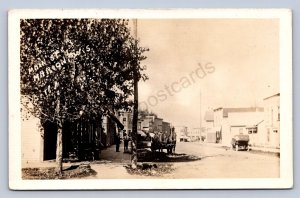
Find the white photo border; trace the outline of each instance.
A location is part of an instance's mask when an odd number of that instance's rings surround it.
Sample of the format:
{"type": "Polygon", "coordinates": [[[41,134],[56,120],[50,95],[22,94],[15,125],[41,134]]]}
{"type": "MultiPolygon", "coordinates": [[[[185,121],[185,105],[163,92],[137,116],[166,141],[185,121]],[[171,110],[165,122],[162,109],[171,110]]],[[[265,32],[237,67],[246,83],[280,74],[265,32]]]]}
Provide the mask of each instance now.
{"type": "Polygon", "coordinates": [[[9,106],[9,185],[10,189],[23,190],[53,190],[72,189],[76,190],[101,189],[259,189],[292,188],[293,184],[293,121],[292,112],[293,108],[292,93],[292,14],[290,9],[49,9],[25,10],[13,10],[9,11],[8,28],[9,55],[8,60],[9,66],[8,70],[9,106]],[[280,129],[285,132],[280,134],[280,178],[270,179],[166,179],[111,179],[49,180],[23,180],[21,176],[21,127],[20,104],[20,43],[18,38],[20,37],[20,19],[27,18],[37,19],[38,18],[105,18],[138,18],[143,19],[192,18],[203,19],[207,18],[212,19],[280,19],[280,100],[281,120],[280,129]]]}

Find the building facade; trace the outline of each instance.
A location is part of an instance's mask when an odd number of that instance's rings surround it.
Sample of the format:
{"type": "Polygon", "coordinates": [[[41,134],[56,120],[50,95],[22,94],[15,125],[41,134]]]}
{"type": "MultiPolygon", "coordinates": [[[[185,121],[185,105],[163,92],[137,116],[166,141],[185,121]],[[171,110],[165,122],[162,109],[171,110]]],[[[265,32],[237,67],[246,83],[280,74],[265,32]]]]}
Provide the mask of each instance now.
{"type": "Polygon", "coordinates": [[[203,129],[202,140],[209,143],[216,143],[217,139],[216,140],[217,134],[216,129],[214,129],[214,112],[213,110],[209,110],[205,112],[204,119],[203,129]]]}
{"type": "Polygon", "coordinates": [[[193,128],[188,132],[188,136],[189,136],[191,141],[200,141],[201,139],[202,134],[201,130],[202,132],[201,128],[193,128]]]}
{"type": "MultiPolygon", "coordinates": [[[[216,133],[216,139],[217,143],[221,143],[224,145],[229,146],[231,142],[232,136],[239,134],[252,134],[252,141],[256,142],[260,138],[256,138],[254,134],[257,134],[258,130],[258,126],[263,123],[264,117],[263,108],[257,107],[253,108],[252,107],[248,108],[218,108],[214,110],[214,129],[216,133]]],[[[263,133],[263,131],[260,132],[263,133]]]]}
{"type": "MultiPolygon", "coordinates": [[[[90,159],[98,159],[102,148],[114,144],[116,134],[122,126],[116,122],[116,118],[112,118],[111,116],[105,116],[98,119],[91,120],[81,119],[71,122],[65,122],[62,129],[63,147],[63,158],[69,158],[72,154],[81,159],[85,157],[90,157],[90,159]]],[[[23,121],[21,123],[21,155],[22,164],[56,159],[57,125],[49,121],[44,122],[42,126],[40,119],[33,116],[30,116],[26,118],[27,112],[23,109],[22,114],[23,121]]]]}
{"type": "MultiPolygon", "coordinates": [[[[119,111],[118,114],[118,118],[121,123],[122,123],[124,127],[123,131],[127,133],[130,137],[132,130],[132,126],[133,114],[131,112],[119,111]]],[[[121,136],[123,135],[122,133],[121,136]]]]}
{"type": "Polygon", "coordinates": [[[265,120],[266,134],[263,138],[265,139],[266,144],[270,146],[270,147],[274,147],[279,148],[280,146],[280,95],[279,93],[266,98],[264,98],[264,105],[265,111],[264,118],[265,120]]]}
{"type": "Polygon", "coordinates": [[[167,122],[163,121],[162,124],[162,132],[166,134],[168,137],[171,133],[171,126],[169,122],[167,122]]]}
{"type": "Polygon", "coordinates": [[[177,137],[176,141],[180,142],[181,141],[187,141],[189,140],[188,133],[188,127],[186,126],[174,126],[174,130],[176,134],[176,139],[177,137]]]}

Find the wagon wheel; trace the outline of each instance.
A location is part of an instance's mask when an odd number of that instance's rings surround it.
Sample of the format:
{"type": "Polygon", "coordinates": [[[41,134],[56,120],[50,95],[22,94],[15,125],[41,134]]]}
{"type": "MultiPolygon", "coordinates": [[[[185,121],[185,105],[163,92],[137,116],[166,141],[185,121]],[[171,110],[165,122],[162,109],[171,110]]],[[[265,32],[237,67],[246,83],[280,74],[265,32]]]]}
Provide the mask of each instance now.
{"type": "Polygon", "coordinates": [[[250,145],[248,143],[247,147],[247,151],[250,151],[250,145]]]}

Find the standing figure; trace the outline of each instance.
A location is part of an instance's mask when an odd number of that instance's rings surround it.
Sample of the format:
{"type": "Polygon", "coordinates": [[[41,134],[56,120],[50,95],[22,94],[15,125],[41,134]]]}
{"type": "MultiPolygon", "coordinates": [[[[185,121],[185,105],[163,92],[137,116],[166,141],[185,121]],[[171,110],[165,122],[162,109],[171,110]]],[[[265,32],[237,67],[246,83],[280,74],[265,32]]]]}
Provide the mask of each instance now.
{"type": "Polygon", "coordinates": [[[119,152],[120,142],[120,137],[118,132],[115,137],[116,151],[117,152],[119,152]]]}
{"type": "Polygon", "coordinates": [[[129,136],[125,133],[127,132],[124,132],[124,138],[123,136],[124,142],[124,152],[128,152],[129,136]]]}

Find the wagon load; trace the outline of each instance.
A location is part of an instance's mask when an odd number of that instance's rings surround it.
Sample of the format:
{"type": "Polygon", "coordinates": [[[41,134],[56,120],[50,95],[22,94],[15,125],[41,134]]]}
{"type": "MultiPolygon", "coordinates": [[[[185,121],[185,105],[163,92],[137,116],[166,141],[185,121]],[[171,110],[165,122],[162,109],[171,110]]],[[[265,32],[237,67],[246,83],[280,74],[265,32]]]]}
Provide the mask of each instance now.
{"type": "Polygon", "coordinates": [[[172,132],[168,134],[166,133],[160,133],[156,132],[153,137],[152,140],[151,148],[152,152],[156,152],[157,150],[162,152],[164,148],[165,149],[167,150],[167,153],[172,153],[175,151],[176,143],[176,135],[172,130],[172,132]]]}

